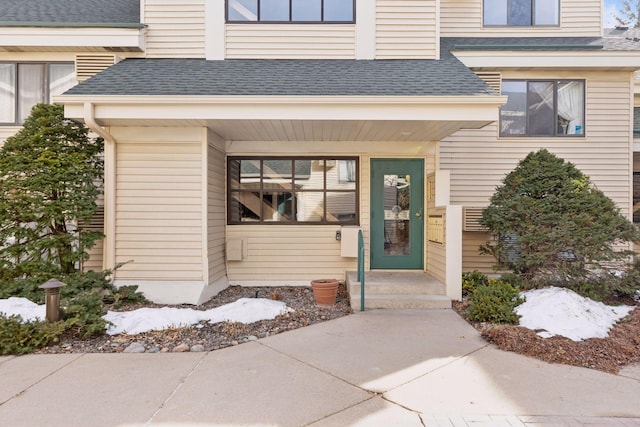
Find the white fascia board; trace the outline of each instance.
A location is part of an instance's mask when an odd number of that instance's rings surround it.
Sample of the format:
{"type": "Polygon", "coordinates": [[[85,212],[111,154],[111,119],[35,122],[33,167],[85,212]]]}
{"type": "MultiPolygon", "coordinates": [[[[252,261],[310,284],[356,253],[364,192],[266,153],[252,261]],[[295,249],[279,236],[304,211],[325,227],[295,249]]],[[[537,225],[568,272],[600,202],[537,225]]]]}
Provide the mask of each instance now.
{"type": "Polygon", "coordinates": [[[76,28],[24,27],[0,27],[0,37],[2,47],[40,47],[44,46],[49,48],[62,47],[108,47],[115,50],[120,49],[143,51],[145,47],[144,36],[145,28],[113,28],[91,27],[76,28]]]}
{"type": "Polygon", "coordinates": [[[95,107],[95,120],[126,119],[235,120],[427,120],[459,121],[462,119],[476,121],[494,121],[498,119],[498,107],[506,102],[506,96],[414,97],[252,97],[221,97],[199,96],[186,97],[166,96],[107,96],[61,95],[54,98],[54,103],[65,104],[65,114],[68,118],[79,119],[83,117],[84,103],[92,103],[95,107]]]}
{"type": "Polygon", "coordinates": [[[469,68],[481,68],[504,69],[512,68],[525,69],[543,68],[548,69],[589,69],[596,70],[601,69],[621,71],[628,71],[640,69],[640,52],[622,51],[609,51],[596,50],[592,51],[481,51],[453,51],[454,55],[469,68]]]}

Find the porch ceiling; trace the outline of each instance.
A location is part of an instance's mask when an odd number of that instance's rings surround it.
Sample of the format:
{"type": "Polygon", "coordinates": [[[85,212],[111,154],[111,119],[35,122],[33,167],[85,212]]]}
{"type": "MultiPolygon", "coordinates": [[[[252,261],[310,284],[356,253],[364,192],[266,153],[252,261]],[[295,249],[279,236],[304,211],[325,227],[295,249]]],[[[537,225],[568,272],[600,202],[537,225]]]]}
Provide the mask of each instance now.
{"type": "Polygon", "coordinates": [[[430,141],[439,140],[463,128],[480,128],[490,123],[490,121],[465,120],[455,121],[426,120],[422,121],[408,120],[397,121],[385,120],[164,120],[160,121],[155,119],[139,120],[119,119],[121,120],[98,120],[103,126],[125,126],[146,127],[169,126],[207,127],[223,139],[229,141],[430,141]]]}

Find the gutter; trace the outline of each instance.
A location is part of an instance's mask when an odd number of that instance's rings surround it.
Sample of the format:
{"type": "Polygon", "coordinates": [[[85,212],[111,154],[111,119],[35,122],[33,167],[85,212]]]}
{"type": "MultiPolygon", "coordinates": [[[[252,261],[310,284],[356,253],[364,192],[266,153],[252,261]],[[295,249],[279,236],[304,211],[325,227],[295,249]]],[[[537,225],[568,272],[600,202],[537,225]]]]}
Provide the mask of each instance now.
{"type": "Polygon", "coordinates": [[[141,23],[120,23],[98,22],[93,23],[89,22],[48,22],[14,21],[0,21],[0,27],[36,27],[59,28],[122,28],[141,29],[146,27],[146,25],[141,23]]]}
{"type": "MultiPolygon", "coordinates": [[[[115,163],[116,155],[116,140],[109,132],[95,121],[95,112],[93,103],[89,102],[84,102],[84,122],[89,129],[104,139],[105,143],[104,160],[104,209],[105,213],[104,218],[104,226],[105,242],[103,252],[103,269],[113,269],[115,266],[115,254],[116,250],[115,241],[116,185],[116,167],[115,163]]],[[[112,272],[112,277],[115,273],[116,272],[112,272]]]]}

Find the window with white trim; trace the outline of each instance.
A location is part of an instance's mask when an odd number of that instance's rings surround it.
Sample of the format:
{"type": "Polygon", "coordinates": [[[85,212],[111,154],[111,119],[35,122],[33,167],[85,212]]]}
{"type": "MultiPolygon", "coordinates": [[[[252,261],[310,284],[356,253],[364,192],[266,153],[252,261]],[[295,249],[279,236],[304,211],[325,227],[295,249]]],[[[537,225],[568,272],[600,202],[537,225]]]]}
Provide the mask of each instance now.
{"type": "Polygon", "coordinates": [[[275,158],[239,157],[228,157],[228,224],[343,224],[358,225],[358,158],[292,157],[275,158]]]}
{"type": "Polygon", "coordinates": [[[355,0],[227,0],[227,22],[234,23],[268,22],[273,23],[355,23],[355,0]]]}
{"type": "Polygon", "coordinates": [[[559,26],[560,4],[560,0],[483,0],[483,22],[484,26],[559,26]]]}
{"type": "Polygon", "coordinates": [[[21,125],[29,115],[33,106],[39,103],[49,103],[52,96],[58,95],[77,84],[73,63],[0,63],[0,124],[9,125],[21,125]]]}
{"type": "Polygon", "coordinates": [[[506,137],[519,136],[575,136],[585,136],[585,82],[581,80],[502,80],[502,94],[508,96],[508,102],[500,108],[500,136],[506,137]]]}

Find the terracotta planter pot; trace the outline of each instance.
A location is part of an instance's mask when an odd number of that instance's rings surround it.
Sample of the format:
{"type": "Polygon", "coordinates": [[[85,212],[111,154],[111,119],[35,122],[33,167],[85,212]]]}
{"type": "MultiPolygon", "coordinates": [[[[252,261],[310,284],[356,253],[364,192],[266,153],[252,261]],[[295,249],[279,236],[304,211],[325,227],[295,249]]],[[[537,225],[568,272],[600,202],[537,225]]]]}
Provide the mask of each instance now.
{"type": "Polygon", "coordinates": [[[338,279],[318,279],[316,280],[312,280],[311,283],[312,288],[317,305],[331,305],[335,304],[339,283],[338,279]]]}

